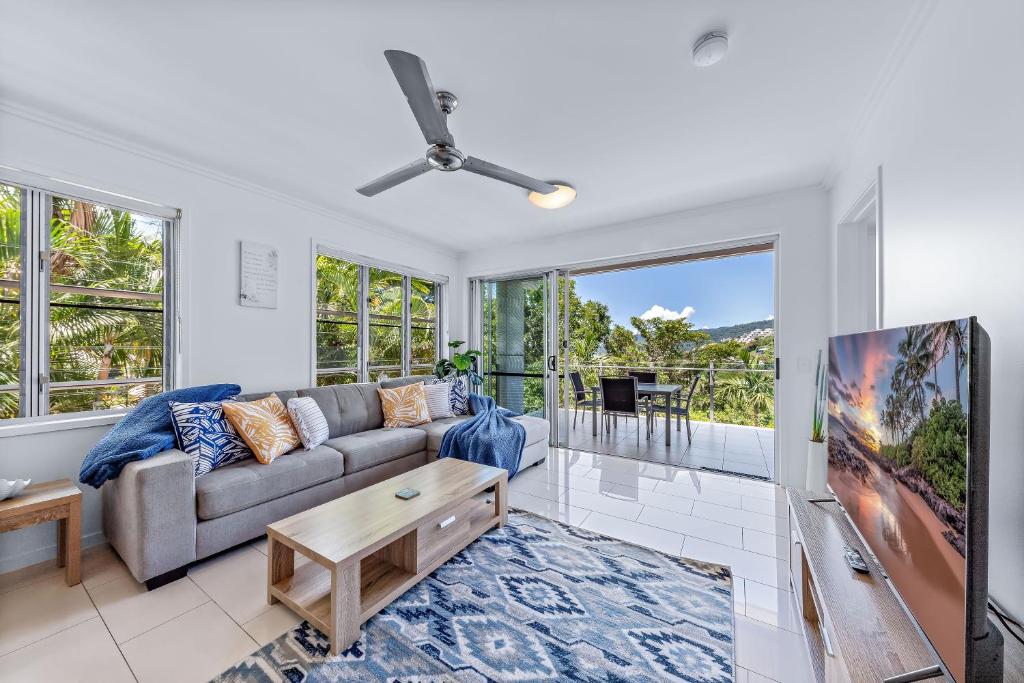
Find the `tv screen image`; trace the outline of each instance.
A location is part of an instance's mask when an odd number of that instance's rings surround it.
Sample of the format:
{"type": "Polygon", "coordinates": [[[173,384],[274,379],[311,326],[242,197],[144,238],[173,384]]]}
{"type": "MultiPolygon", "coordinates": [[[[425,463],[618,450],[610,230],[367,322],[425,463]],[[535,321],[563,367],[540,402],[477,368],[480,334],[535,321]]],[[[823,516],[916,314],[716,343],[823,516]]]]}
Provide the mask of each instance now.
{"type": "Polygon", "coordinates": [[[970,318],[834,337],[829,341],[828,423],[829,485],[956,681],[965,681],[967,586],[968,453],[970,416],[969,365],[971,322],[970,318]]]}

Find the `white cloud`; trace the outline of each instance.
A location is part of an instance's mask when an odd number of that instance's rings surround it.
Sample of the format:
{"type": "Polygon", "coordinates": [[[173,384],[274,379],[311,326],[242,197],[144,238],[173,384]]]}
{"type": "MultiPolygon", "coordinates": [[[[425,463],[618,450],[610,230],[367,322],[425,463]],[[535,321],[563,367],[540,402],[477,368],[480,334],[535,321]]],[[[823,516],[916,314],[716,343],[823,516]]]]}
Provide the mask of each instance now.
{"type": "Polygon", "coordinates": [[[769,314],[766,319],[769,320],[774,320],[774,316],[773,314],[769,314]]]}
{"type": "Polygon", "coordinates": [[[681,311],[675,311],[668,309],[656,304],[651,307],[640,316],[641,320],[649,320],[657,318],[665,320],[677,320],[691,317],[695,311],[694,307],[688,306],[684,307],[681,311]]]}

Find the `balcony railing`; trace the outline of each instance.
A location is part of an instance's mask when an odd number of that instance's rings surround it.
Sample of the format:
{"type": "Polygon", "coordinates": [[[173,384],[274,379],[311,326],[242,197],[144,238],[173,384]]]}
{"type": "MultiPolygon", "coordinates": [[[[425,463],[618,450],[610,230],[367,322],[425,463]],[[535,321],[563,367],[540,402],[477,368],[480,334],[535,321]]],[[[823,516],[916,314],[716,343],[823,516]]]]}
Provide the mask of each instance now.
{"type": "Polygon", "coordinates": [[[705,366],[644,366],[608,364],[600,363],[572,366],[570,370],[580,372],[584,383],[588,387],[598,384],[598,378],[602,376],[624,376],[630,371],[655,372],[658,383],[667,383],[688,385],[695,373],[703,373],[706,379],[699,382],[694,394],[694,407],[698,413],[705,407],[702,400],[706,395],[707,401],[706,405],[708,421],[716,422],[715,412],[716,404],[716,386],[722,377],[734,376],[745,373],[751,373],[771,376],[775,373],[773,368],[751,368],[743,366],[717,365],[712,362],[705,366]]]}

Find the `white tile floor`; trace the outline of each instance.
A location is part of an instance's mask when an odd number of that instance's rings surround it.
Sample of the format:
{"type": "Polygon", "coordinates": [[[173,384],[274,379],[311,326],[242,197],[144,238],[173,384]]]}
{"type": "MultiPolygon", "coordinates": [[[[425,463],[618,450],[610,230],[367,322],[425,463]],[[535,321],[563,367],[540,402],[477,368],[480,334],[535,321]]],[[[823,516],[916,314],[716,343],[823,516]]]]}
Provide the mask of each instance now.
{"type": "Polygon", "coordinates": [[[604,434],[593,435],[591,412],[581,410],[573,427],[573,410],[567,410],[569,430],[567,442],[570,448],[698,469],[707,468],[770,480],[774,478],[774,429],[691,421],[691,441],[687,443],[685,422],[678,431],[673,420],[672,445],[666,446],[664,440],[664,417],[655,421],[655,430],[649,439],[641,432],[638,445],[636,420],[621,418],[604,434]]]}
{"type": "MultiPolygon", "coordinates": [[[[206,681],[300,621],[284,605],[266,605],[266,540],[259,540],[196,565],[186,578],[149,593],[135,581],[109,547],[89,548],[83,557],[83,584],[70,588],[64,585],[62,571],[46,563],[0,576],[0,681],[206,681]]],[[[517,476],[510,485],[510,505],[673,554],[731,565],[734,571],[737,683],[802,683],[812,679],[787,578],[785,527],[784,494],[770,484],[661,464],[554,448],[546,462],[517,476]]]]}

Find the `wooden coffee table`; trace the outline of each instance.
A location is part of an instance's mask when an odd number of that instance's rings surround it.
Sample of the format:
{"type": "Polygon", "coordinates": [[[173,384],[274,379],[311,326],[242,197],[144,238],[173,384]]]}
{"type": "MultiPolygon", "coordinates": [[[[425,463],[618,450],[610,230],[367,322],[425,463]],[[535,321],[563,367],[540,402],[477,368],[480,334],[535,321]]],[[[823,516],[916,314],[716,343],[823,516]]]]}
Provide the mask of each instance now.
{"type": "Polygon", "coordinates": [[[332,654],[336,655],[358,640],[362,624],[489,529],[507,523],[507,470],[449,458],[445,458],[268,525],[268,601],[272,604],[281,601],[329,637],[332,654]],[[421,495],[408,500],[397,499],[394,492],[407,487],[419,490],[421,495]],[[493,502],[473,498],[493,486],[493,502]],[[312,560],[295,568],[295,551],[312,560]]]}

